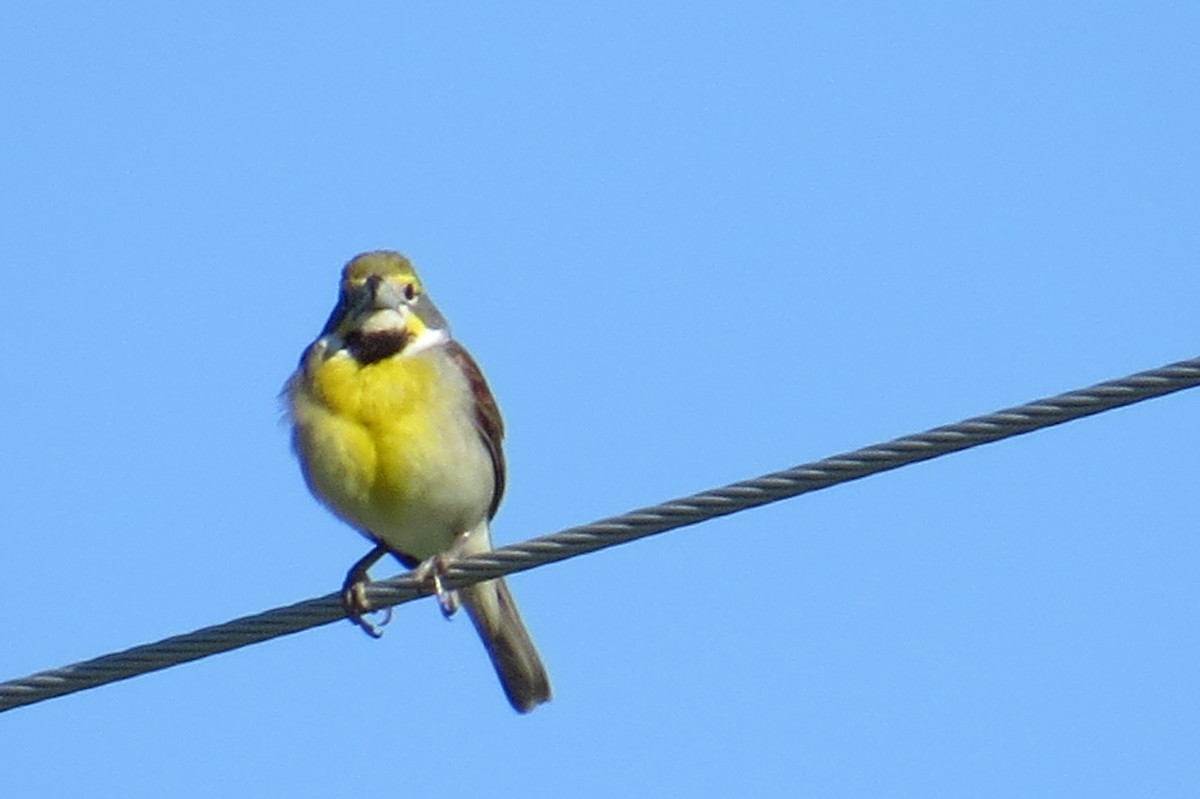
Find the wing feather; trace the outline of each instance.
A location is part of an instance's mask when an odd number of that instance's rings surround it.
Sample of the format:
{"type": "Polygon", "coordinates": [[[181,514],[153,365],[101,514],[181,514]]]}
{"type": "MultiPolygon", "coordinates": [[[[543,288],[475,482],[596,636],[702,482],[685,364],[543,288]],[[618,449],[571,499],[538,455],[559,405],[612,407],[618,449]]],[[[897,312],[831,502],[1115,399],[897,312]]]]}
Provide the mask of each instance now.
{"type": "Polygon", "coordinates": [[[445,345],[448,354],[455,362],[466,377],[474,399],[475,419],[477,429],[491,456],[494,476],[494,491],[488,513],[489,521],[495,516],[506,487],[506,466],[502,446],[504,432],[503,421],[495,399],[478,365],[469,353],[457,341],[451,340],[445,345]]]}

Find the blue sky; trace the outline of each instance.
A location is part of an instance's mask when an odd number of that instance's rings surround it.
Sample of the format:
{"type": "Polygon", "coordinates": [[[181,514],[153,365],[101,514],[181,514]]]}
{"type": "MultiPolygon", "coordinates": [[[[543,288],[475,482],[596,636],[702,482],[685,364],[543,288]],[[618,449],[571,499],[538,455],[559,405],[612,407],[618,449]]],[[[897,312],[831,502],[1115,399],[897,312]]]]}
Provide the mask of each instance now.
{"type": "MultiPolygon", "coordinates": [[[[0,680],[16,677],[335,590],[365,543],[308,497],[289,452],[275,394],[333,304],[338,268],[355,252],[382,247],[404,250],[489,377],[508,422],[509,490],[494,533],[504,543],[1195,355],[1200,242],[1200,7],[1193,3],[618,3],[391,4],[183,7],[12,2],[0,9],[0,201],[4,441],[0,496],[6,548],[0,567],[0,680]]],[[[493,795],[1194,796],[1200,788],[1200,654],[1195,485],[1198,396],[1186,393],[520,575],[510,582],[552,674],[556,701],[526,718],[510,712],[466,619],[444,622],[431,601],[401,607],[380,642],[343,623],[0,716],[5,786],[15,796],[271,796],[461,792],[493,795]]]]}

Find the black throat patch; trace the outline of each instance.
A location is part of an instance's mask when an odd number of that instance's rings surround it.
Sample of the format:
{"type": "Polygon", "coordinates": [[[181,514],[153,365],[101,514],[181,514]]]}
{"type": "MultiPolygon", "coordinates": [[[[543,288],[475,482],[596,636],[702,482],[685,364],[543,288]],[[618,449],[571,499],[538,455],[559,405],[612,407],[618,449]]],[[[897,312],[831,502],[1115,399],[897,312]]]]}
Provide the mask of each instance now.
{"type": "Polygon", "coordinates": [[[344,339],[347,347],[357,362],[365,366],[381,361],[401,351],[411,336],[405,329],[376,331],[368,333],[356,331],[347,334],[344,339]]]}

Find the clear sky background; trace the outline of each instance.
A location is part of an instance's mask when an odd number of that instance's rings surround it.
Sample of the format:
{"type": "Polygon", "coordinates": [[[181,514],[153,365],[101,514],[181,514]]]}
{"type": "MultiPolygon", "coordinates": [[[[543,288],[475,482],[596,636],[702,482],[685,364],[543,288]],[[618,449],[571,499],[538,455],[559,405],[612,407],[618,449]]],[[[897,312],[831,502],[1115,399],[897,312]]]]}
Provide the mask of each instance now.
{"type": "MultiPolygon", "coordinates": [[[[1198,354],[1200,234],[1200,4],[1006,3],[609,3],[121,4],[7,2],[0,11],[0,254],[3,444],[0,466],[0,679],[10,679],[335,590],[367,544],[309,498],[290,454],[276,393],[333,305],[339,267],[356,252],[383,247],[405,251],[489,377],[509,424],[510,489],[494,530],[502,544],[1198,354]]],[[[1195,796],[1200,790],[1200,594],[1196,480],[1200,394],[1185,393],[516,576],[510,582],[553,676],[556,701],[526,718],[510,711],[467,620],[443,621],[430,600],[401,607],[380,642],[343,623],[0,715],[0,758],[5,796],[961,796],[1195,796]]]]}

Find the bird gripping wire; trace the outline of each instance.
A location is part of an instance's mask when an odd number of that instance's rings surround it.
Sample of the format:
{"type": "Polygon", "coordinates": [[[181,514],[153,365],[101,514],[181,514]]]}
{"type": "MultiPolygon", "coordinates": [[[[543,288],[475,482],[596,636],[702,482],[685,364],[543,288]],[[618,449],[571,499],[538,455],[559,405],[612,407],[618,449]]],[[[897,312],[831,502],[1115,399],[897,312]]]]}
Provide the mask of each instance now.
{"type": "MultiPolygon", "coordinates": [[[[955,423],[707,491],[450,562],[444,573],[446,587],[454,588],[532,568],[944,455],[1070,421],[1200,385],[1200,357],[955,423]]],[[[60,668],[0,683],[0,712],[109,683],[344,619],[340,591],[60,668]]],[[[382,608],[417,599],[427,590],[408,574],[369,585],[366,598],[372,607],[382,608]]]]}

